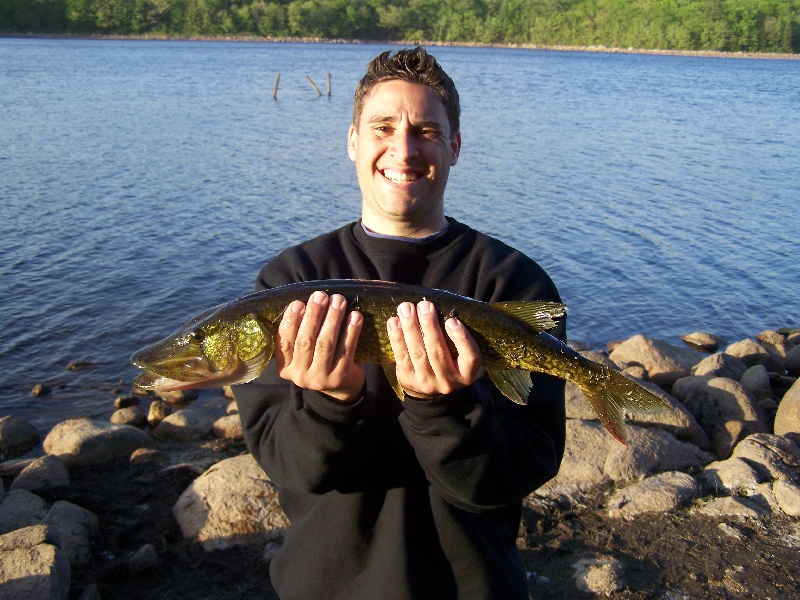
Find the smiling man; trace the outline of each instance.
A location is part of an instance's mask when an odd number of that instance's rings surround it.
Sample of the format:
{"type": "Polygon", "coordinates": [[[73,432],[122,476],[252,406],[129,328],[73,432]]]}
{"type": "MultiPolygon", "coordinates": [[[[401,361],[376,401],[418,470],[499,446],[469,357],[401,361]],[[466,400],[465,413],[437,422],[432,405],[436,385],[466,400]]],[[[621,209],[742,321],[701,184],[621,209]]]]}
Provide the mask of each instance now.
{"type": "MultiPolygon", "coordinates": [[[[406,395],[399,401],[381,367],[353,361],[364,318],[356,311],[348,313],[344,297],[315,292],[306,303],[296,302],[287,307],[278,331],[275,359],[258,381],[234,388],[248,447],[279,490],[281,505],[292,523],[270,568],[272,582],[282,600],[528,599],[525,571],[516,543],[523,499],[556,474],[565,449],[564,381],[537,373],[527,405],[514,404],[499,393],[481,368],[481,354],[469,332],[456,317],[447,318],[443,332],[431,302],[403,303],[386,324],[396,361],[396,376],[406,395]]],[[[284,251],[261,270],[256,290],[302,281],[338,278],[380,279],[443,289],[484,301],[537,300],[560,301],[556,288],[538,264],[516,250],[445,215],[444,194],[451,167],[457,164],[461,148],[459,97],[454,84],[434,58],[420,48],[378,55],[370,64],[355,93],[353,118],[348,137],[348,154],[355,163],[362,200],[361,219],[284,251]]],[[[555,333],[565,339],[563,321],[555,333]]]]}

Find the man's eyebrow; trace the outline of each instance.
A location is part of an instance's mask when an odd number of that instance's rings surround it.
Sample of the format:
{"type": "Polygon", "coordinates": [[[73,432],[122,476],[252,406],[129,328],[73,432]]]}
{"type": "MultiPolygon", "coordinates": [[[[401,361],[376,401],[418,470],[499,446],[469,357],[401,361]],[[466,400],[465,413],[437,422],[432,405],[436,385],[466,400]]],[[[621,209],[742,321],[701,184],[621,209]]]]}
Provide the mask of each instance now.
{"type": "MultiPolygon", "coordinates": [[[[396,122],[400,120],[398,116],[386,116],[376,115],[371,117],[367,120],[367,124],[388,123],[396,122]]],[[[439,130],[443,129],[444,125],[436,120],[425,120],[427,121],[416,122],[411,125],[415,128],[431,128],[439,130]]]]}

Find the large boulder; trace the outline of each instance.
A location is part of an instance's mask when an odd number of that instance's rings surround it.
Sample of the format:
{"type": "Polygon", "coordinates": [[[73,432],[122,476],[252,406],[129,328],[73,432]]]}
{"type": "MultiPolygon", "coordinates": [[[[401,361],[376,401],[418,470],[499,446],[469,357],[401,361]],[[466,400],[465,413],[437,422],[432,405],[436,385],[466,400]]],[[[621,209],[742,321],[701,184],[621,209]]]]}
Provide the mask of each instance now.
{"type": "Polygon", "coordinates": [[[40,437],[39,431],[35,426],[28,422],[15,416],[5,416],[0,419],[0,461],[8,457],[18,456],[24,454],[33,448],[39,443],[40,437]]]}
{"type": "Polygon", "coordinates": [[[783,397],[779,405],[775,417],[773,430],[775,434],[782,435],[793,438],[800,443],[800,380],[797,380],[783,397]]]}
{"type": "Polygon", "coordinates": [[[609,517],[629,519],[641,514],[654,512],[663,513],[669,512],[682,505],[686,504],[700,495],[700,487],[692,476],[685,473],[672,471],[654,476],[617,491],[608,502],[609,517]]]}
{"type": "Polygon", "coordinates": [[[83,466],[101,463],[114,458],[127,457],[138,448],[153,446],[153,442],[147,433],[130,425],[118,425],[107,422],[83,418],[69,420],[56,425],[46,437],[43,445],[46,453],[58,456],[67,466],[83,466]]]}
{"type": "Polygon", "coordinates": [[[763,414],[754,397],[739,382],[723,377],[703,377],[693,376],[680,379],[673,385],[672,392],[694,416],[711,438],[714,450],[720,458],[727,458],[737,443],[749,434],[767,431],[763,414]]]}
{"type": "Polygon", "coordinates": [[[207,550],[222,549],[250,543],[270,541],[282,537],[289,523],[278,502],[277,489],[250,454],[224,460],[211,467],[188,487],[179,498],[173,509],[173,513],[185,537],[198,542],[207,550]]]}
{"type": "Polygon", "coordinates": [[[45,518],[47,511],[46,502],[38,496],[26,490],[12,490],[3,495],[0,505],[0,535],[10,532],[16,529],[39,524],[45,518]]]}
{"type": "Polygon", "coordinates": [[[212,433],[215,417],[204,409],[188,408],[173,413],[164,418],[154,429],[153,434],[158,437],[181,441],[194,441],[212,433]]]}
{"type": "Polygon", "coordinates": [[[93,538],[97,535],[99,526],[97,517],[91,512],[81,507],[66,501],[59,501],[54,503],[48,512],[43,522],[50,527],[53,537],[57,544],[66,554],[72,566],[79,567],[87,566],[91,562],[93,538]]]}
{"type": "Polygon", "coordinates": [[[672,385],[677,380],[688,375],[692,367],[701,360],[702,356],[696,351],[688,348],[676,346],[664,341],[647,338],[641,335],[636,335],[618,345],[610,354],[610,359],[618,365],[639,364],[645,368],[651,381],[657,385],[666,386],[672,385]]]}
{"type": "Polygon", "coordinates": [[[11,484],[11,489],[24,489],[34,493],[41,493],[56,488],[66,488],[70,483],[70,477],[69,472],[62,461],[56,456],[48,455],[37,459],[23,469],[11,484]]]}
{"type": "Polygon", "coordinates": [[[71,573],[69,561],[65,553],[52,543],[45,525],[37,525],[18,529],[0,536],[0,598],[9,599],[66,600],[69,596],[71,573]]]}

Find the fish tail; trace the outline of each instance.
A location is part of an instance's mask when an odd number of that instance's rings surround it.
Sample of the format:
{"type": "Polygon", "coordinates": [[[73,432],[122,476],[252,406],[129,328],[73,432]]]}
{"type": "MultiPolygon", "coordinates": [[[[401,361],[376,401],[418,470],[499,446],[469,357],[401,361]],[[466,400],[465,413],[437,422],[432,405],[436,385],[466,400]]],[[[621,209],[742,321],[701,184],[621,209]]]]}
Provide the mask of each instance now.
{"type": "Polygon", "coordinates": [[[605,366],[594,363],[598,370],[584,382],[575,381],[580,388],[594,409],[602,424],[613,437],[627,447],[625,424],[625,412],[656,413],[670,408],[669,404],[622,374],[605,366]]]}

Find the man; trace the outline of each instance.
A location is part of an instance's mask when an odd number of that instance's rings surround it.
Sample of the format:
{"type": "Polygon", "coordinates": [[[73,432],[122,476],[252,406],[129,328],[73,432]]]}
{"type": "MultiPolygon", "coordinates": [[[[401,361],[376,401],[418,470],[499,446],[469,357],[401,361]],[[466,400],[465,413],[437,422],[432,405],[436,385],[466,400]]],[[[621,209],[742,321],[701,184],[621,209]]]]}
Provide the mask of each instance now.
{"type": "MultiPolygon", "coordinates": [[[[499,393],[481,369],[480,353],[474,340],[457,318],[448,318],[442,331],[431,302],[404,303],[386,324],[397,363],[396,375],[407,396],[400,402],[379,365],[361,365],[352,360],[364,318],[356,311],[349,314],[343,297],[316,292],[306,302],[289,305],[278,329],[275,359],[258,381],[235,388],[248,448],[279,488],[281,504],[292,524],[270,568],[272,583],[282,599],[390,600],[395,599],[528,599],[525,571],[516,547],[522,499],[556,474],[563,454],[565,430],[563,381],[537,374],[527,406],[515,405],[499,393]],[[447,337],[455,344],[455,355],[447,349],[447,337]]],[[[458,95],[454,85],[432,56],[420,48],[380,55],[371,62],[356,91],[348,145],[362,193],[361,220],[284,251],[260,271],[257,290],[302,281],[334,278],[382,279],[443,289],[485,301],[518,300],[560,300],[555,287],[539,265],[515,250],[444,215],[443,197],[450,167],[456,165],[461,147],[458,95]]],[[[565,338],[563,323],[556,334],[565,338]]]]}

